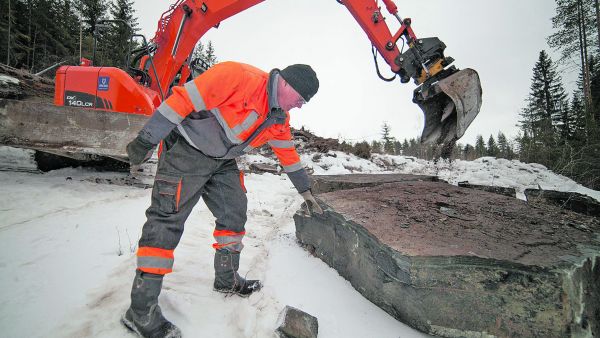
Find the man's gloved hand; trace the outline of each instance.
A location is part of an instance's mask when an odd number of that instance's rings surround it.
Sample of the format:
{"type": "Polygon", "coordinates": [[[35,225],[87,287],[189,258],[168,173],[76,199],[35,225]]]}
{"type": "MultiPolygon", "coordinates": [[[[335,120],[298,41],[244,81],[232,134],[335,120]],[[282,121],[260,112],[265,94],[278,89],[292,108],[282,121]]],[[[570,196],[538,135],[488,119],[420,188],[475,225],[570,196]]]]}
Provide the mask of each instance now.
{"type": "Polygon", "coordinates": [[[301,194],[301,195],[304,199],[307,206],[308,212],[308,214],[312,216],[312,212],[319,214],[323,214],[323,210],[322,209],[317,202],[312,194],[311,190],[308,190],[302,193],[301,194]]]}
{"type": "Polygon", "coordinates": [[[138,135],[134,140],[129,143],[126,147],[127,155],[128,153],[129,163],[133,166],[138,166],[145,162],[152,156],[152,152],[155,145],[143,139],[138,135]]]}

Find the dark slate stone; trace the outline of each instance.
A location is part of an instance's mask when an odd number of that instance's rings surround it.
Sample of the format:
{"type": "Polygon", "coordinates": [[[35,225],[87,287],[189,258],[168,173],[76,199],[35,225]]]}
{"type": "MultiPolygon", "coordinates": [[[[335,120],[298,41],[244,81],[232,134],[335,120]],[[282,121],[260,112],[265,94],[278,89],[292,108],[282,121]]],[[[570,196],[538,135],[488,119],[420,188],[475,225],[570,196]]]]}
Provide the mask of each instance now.
{"type": "Polygon", "coordinates": [[[279,320],[280,325],[275,332],[282,338],[317,338],[318,332],[318,322],[317,318],[296,308],[290,306],[286,306],[280,315],[279,320]]]}
{"type": "Polygon", "coordinates": [[[269,173],[278,175],[279,173],[277,166],[265,164],[257,163],[250,163],[248,172],[253,173],[269,173]]]}
{"type": "Polygon", "coordinates": [[[365,297],[399,320],[426,333],[447,337],[579,337],[600,335],[600,220],[547,205],[532,205],[517,199],[477,190],[457,187],[439,182],[405,181],[325,193],[316,195],[326,213],[309,217],[300,211],[295,214],[296,234],[299,241],[351,283],[365,297]]]}
{"type": "Polygon", "coordinates": [[[502,195],[512,197],[516,197],[516,190],[513,188],[505,187],[491,186],[471,184],[468,182],[458,182],[459,187],[475,189],[485,191],[502,195]]]}
{"type": "Polygon", "coordinates": [[[526,189],[525,194],[527,201],[534,204],[537,203],[548,203],[564,209],[569,210],[589,216],[600,217],[600,202],[591,197],[574,192],[564,192],[549,190],[526,189]]]}
{"type": "Polygon", "coordinates": [[[324,193],[333,191],[380,185],[384,183],[415,181],[430,181],[435,182],[439,179],[435,176],[418,175],[396,174],[380,174],[376,175],[370,174],[353,174],[349,175],[312,175],[313,183],[311,189],[314,194],[324,193]]]}

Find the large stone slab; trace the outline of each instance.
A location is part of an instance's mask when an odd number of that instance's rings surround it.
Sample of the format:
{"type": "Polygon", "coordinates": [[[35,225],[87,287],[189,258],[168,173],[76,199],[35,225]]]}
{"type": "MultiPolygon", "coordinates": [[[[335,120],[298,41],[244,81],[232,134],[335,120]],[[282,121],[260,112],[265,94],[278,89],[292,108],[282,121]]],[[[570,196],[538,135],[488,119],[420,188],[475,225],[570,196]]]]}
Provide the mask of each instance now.
{"type": "MultiPolygon", "coordinates": [[[[600,221],[596,218],[574,213],[545,204],[531,205],[517,199],[483,191],[452,186],[441,182],[416,181],[411,179],[359,188],[333,191],[317,195],[326,213],[309,217],[300,211],[294,216],[298,240],[351,283],[360,293],[399,320],[427,333],[448,337],[586,337],[600,336],[600,221]]],[[[352,180],[351,174],[343,180],[352,180]]],[[[384,183],[388,178],[380,177],[384,183]]]]}
{"type": "Polygon", "coordinates": [[[350,175],[312,175],[313,183],[311,189],[314,195],[338,190],[343,190],[362,187],[367,187],[379,185],[385,183],[416,181],[428,181],[437,182],[438,178],[435,176],[398,174],[372,175],[374,174],[354,174],[350,175]]]}
{"type": "Polygon", "coordinates": [[[503,195],[510,197],[516,197],[516,189],[514,188],[494,186],[481,185],[471,184],[468,182],[458,182],[459,187],[475,189],[503,195]]]}
{"type": "Polygon", "coordinates": [[[525,189],[525,195],[529,204],[546,203],[557,206],[557,207],[569,210],[589,216],[600,217],[600,202],[599,202],[591,197],[581,194],[573,192],[565,192],[549,190],[525,189]]]}

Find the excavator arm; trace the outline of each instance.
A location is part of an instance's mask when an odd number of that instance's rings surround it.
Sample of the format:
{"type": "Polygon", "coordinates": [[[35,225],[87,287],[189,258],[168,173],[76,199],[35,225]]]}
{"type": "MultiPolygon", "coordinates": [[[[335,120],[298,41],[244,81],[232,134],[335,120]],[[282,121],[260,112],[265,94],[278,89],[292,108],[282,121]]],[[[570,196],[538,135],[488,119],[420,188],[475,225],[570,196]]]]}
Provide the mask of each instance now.
{"type": "MultiPolygon", "coordinates": [[[[228,18],[265,0],[177,0],[160,18],[155,36],[144,50],[146,54],[137,70],[129,73],[118,68],[100,67],[63,66],[57,70],[54,105],[74,107],[85,111],[87,121],[95,116],[102,120],[88,125],[100,126],[93,129],[81,128],[80,136],[76,134],[77,126],[70,126],[70,136],[57,138],[56,142],[45,132],[46,128],[35,121],[25,121],[17,108],[8,104],[0,105],[0,143],[9,145],[33,148],[55,153],[75,154],[79,151],[86,154],[105,156],[121,159],[125,158],[123,142],[133,138],[139,129],[139,122],[132,126],[130,115],[137,115],[141,118],[148,117],[168,95],[171,87],[185,82],[190,74],[189,63],[194,46],[206,32],[228,18]],[[107,148],[104,141],[118,135],[127,139],[111,148],[107,148]],[[106,124],[106,114],[94,114],[99,109],[112,116],[112,124],[106,124]]],[[[440,144],[449,150],[463,134],[478,113],[481,105],[481,87],[477,73],[470,69],[460,70],[450,65],[454,59],[444,56],[445,44],[437,38],[418,38],[411,27],[411,19],[400,17],[397,7],[392,0],[382,0],[389,15],[399,21],[400,28],[395,32],[390,31],[381,8],[376,0],[335,0],[347,9],[366,34],[373,46],[375,59],[377,52],[385,61],[395,76],[390,79],[384,78],[377,67],[377,74],[384,80],[391,81],[396,77],[404,84],[412,79],[417,86],[412,99],[425,113],[425,124],[421,138],[422,142],[440,144]],[[400,42],[407,47],[406,51],[398,47],[400,42]]],[[[53,117],[45,120],[57,125],[52,130],[60,130],[60,123],[73,123],[73,109],[52,109],[53,117]]]]}
{"type": "MultiPolygon", "coordinates": [[[[436,37],[428,38],[417,38],[411,26],[412,22],[410,18],[402,19],[398,13],[398,8],[392,0],[382,0],[389,14],[399,21],[401,27],[393,35],[387,26],[383,15],[375,0],[336,0],[347,8],[365,32],[375,48],[385,60],[402,83],[407,83],[412,78],[418,86],[413,92],[413,101],[423,110],[425,122],[421,138],[422,143],[442,145],[441,155],[449,155],[456,141],[463,136],[467,128],[478,114],[482,103],[482,90],[477,72],[471,69],[459,70],[450,65],[454,60],[450,57],[444,56],[445,44],[436,37]],[[398,49],[398,42],[402,40],[409,47],[404,53],[398,49]]],[[[378,69],[378,76],[387,81],[392,81],[381,76],[378,69]]]]}

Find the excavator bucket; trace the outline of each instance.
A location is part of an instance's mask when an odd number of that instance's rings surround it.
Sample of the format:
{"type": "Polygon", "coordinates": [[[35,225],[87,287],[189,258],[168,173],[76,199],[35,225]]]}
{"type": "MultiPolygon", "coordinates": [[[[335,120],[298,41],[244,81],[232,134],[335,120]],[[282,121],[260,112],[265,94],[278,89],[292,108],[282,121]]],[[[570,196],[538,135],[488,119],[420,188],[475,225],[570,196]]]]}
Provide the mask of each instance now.
{"type": "Polygon", "coordinates": [[[128,161],[125,149],[127,143],[134,139],[147,120],[148,116],[62,106],[56,106],[48,103],[0,99],[0,144],[9,146],[32,149],[84,161],[94,160],[108,157],[124,162],[128,161]]]}
{"type": "Polygon", "coordinates": [[[452,144],[464,135],[467,128],[478,114],[482,103],[482,91],[479,77],[476,71],[472,69],[465,69],[456,72],[428,86],[419,87],[415,92],[414,102],[418,104],[425,116],[425,123],[421,138],[422,142],[426,144],[441,144],[445,145],[452,144]]]}

